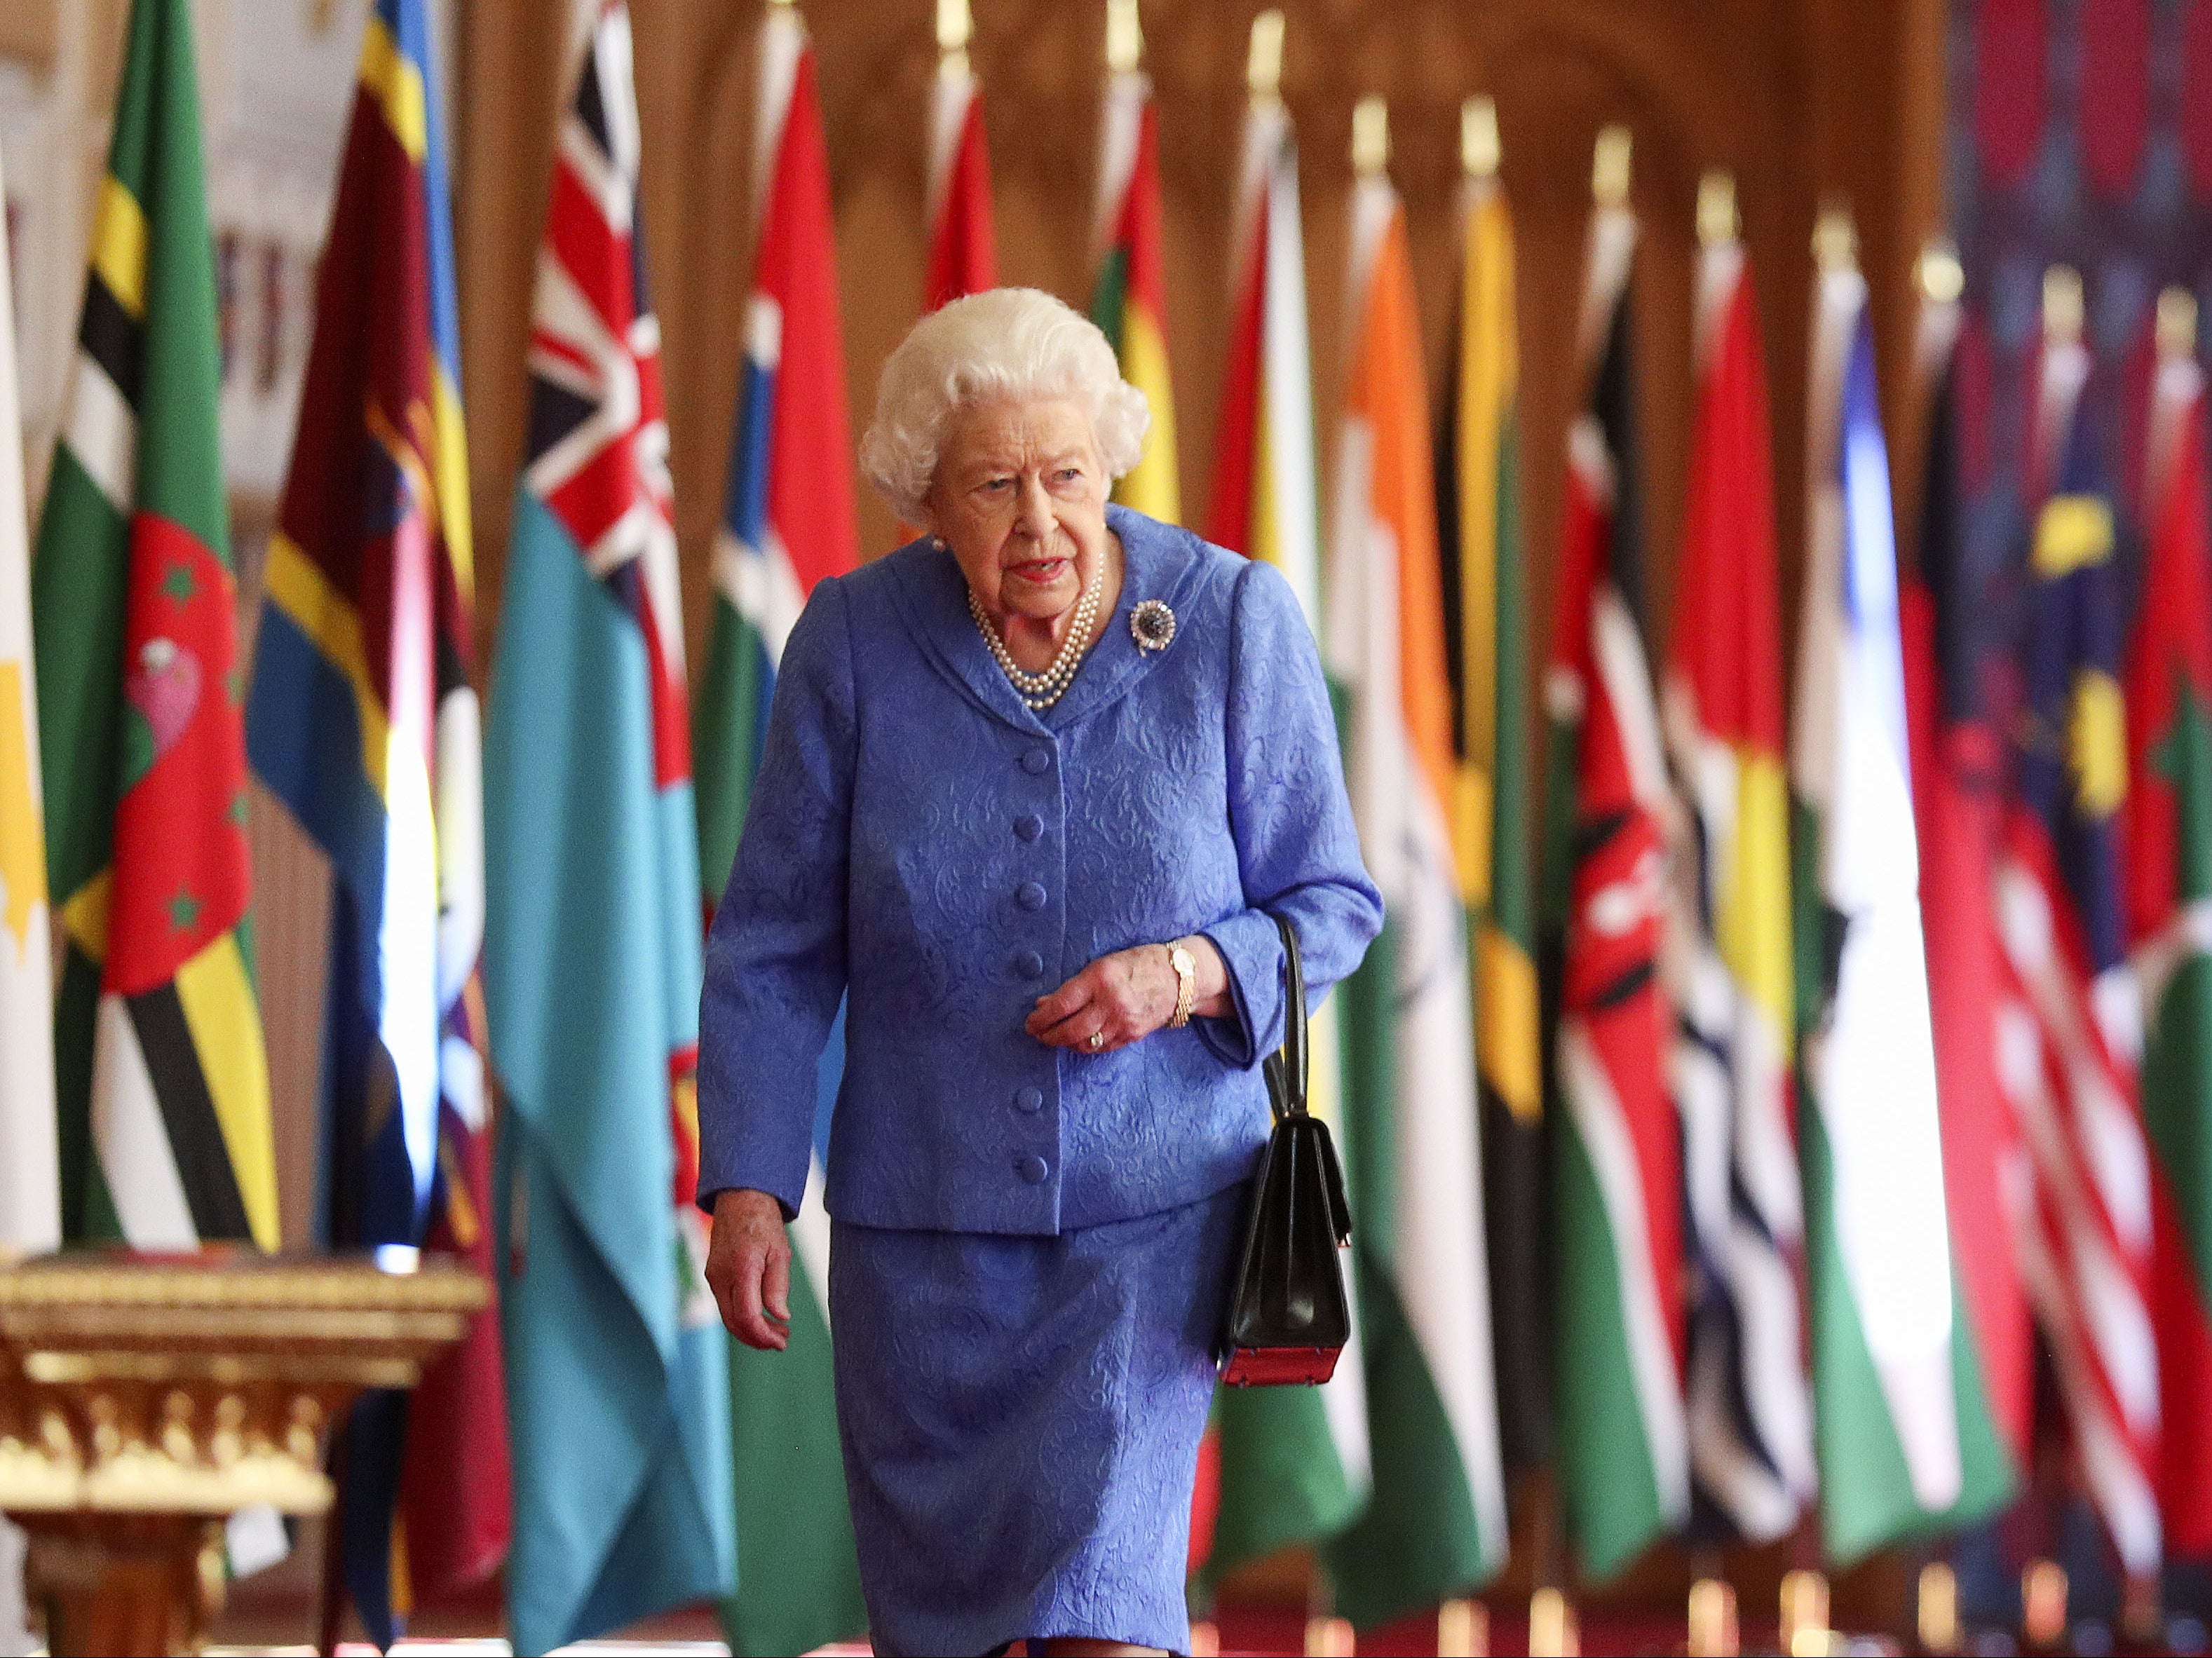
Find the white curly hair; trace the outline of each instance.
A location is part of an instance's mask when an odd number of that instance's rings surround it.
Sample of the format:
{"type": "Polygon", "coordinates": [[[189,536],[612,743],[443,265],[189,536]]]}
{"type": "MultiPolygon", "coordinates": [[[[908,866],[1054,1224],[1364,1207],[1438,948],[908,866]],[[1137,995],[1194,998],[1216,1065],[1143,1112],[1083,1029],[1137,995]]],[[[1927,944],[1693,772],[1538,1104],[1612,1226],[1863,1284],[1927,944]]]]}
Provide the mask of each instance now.
{"type": "Polygon", "coordinates": [[[1000,288],[954,300],[918,323],[887,360],[880,377],[875,413],[858,451],[862,472],[907,523],[919,523],[945,443],[960,413],[982,402],[1065,399],[1077,404],[1089,416],[1101,465],[1115,480],[1137,465],[1151,417],[1145,394],[1121,379],[1112,347],[1098,326],[1059,299],[1033,288],[1000,288]]]}

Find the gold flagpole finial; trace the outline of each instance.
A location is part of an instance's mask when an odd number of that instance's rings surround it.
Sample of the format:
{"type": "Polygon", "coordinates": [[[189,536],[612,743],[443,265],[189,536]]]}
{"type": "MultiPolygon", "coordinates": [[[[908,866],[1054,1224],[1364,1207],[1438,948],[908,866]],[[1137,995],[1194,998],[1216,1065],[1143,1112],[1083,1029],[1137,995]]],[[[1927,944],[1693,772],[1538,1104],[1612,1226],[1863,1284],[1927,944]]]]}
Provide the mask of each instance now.
{"type": "Polygon", "coordinates": [[[1964,287],[1963,266],[1956,246],[1947,237],[1940,236],[1931,239],[1923,250],[1917,264],[1917,276],[1921,291],[1925,300],[1936,304],[1954,304],[1961,296],[1964,287]]]}
{"type": "Polygon", "coordinates": [[[1813,234],[1813,250],[1817,267],[1823,271],[1847,271],[1856,268],[1858,254],[1857,236],[1850,207],[1840,202],[1832,202],[1820,212],[1813,234]]]}
{"type": "Polygon", "coordinates": [[[768,0],[769,9],[795,9],[795,0],[768,0]]]}
{"type": "Polygon", "coordinates": [[[1109,70],[1116,73],[1132,73],[1140,67],[1143,52],[1143,36],[1138,0],[1107,0],[1106,60],[1109,70]]]}
{"type": "Polygon", "coordinates": [[[1279,95],[1285,27],[1283,12],[1270,9],[1255,16],[1251,26],[1247,70],[1248,90],[1255,98],[1271,99],[1279,95]]]}
{"type": "Polygon", "coordinates": [[[1916,1624],[1922,1650],[1935,1655],[1953,1654],[1960,1649],[1957,1581],[1952,1567],[1937,1560],[1923,1567],[1917,1580],[1916,1624]]]}
{"type": "Polygon", "coordinates": [[[2159,298],[2156,317],[2156,340],[2161,357],[2193,358],[2197,353],[2198,308],[2195,295],[2187,288],[2177,285],[2165,288],[2159,298]]]}
{"type": "Polygon", "coordinates": [[[1696,225],[1700,245],[1710,247],[1724,245],[1739,240],[1740,226],[1734,177],[1724,170],[1706,171],[1700,179],[1696,210],[1696,225]]]}
{"type": "Polygon", "coordinates": [[[1594,202],[1601,208],[1621,208],[1628,203],[1631,179],[1632,137],[1627,126],[1611,124],[1601,130],[1596,138],[1593,155],[1592,188],[1594,202]]]}
{"type": "Polygon", "coordinates": [[[1355,171],[1362,174],[1379,173],[1387,168],[1389,157],[1389,143],[1387,100],[1379,96],[1370,96],[1360,99],[1353,111],[1352,154],[1355,171]]]}
{"type": "Polygon", "coordinates": [[[1498,171],[1503,155],[1494,98],[1486,94],[1468,98],[1462,103],[1461,113],[1461,158],[1464,173],[1472,178],[1494,178],[1498,171]]]}
{"type": "Polygon", "coordinates": [[[2044,338],[2047,345],[2078,343],[2082,333],[2084,317],[2084,295],[2081,276],[2073,267],[2057,264],[2045,270],[2042,291],[2042,320],[2044,338]]]}
{"type": "Polygon", "coordinates": [[[973,36],[973,19],[969,0],[937,0],[935,34],[940,54],[940,74],[953,78],[964,77],[969,71],[966,49],[973,36]]]}

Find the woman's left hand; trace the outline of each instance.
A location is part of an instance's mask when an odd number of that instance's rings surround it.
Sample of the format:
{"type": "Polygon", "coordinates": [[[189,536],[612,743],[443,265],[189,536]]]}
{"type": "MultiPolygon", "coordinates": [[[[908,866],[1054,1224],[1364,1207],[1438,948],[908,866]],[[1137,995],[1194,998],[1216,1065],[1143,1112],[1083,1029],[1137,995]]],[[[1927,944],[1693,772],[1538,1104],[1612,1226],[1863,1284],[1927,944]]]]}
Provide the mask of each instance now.
{"type": "MultiPolygon", "coordinates": [[[[1130,1045],[1166,1026],[1174,1013],[1180,989],[1168,944],[1140,945],[1099,958],[1052,993],[1039,999],[1024,1027],[1041,1042],[1089,1054],[1104,1054],[1130,1045]],[[1103,1038],[1093,1047],[1094,1035],[1103,1038]]],[[[1180,940],[1190,950],[1197,972],[1193,1017],[1218,1017],[1231,1010],[1226,967],[1212,941],[1200,935],[1180,940]]]]}

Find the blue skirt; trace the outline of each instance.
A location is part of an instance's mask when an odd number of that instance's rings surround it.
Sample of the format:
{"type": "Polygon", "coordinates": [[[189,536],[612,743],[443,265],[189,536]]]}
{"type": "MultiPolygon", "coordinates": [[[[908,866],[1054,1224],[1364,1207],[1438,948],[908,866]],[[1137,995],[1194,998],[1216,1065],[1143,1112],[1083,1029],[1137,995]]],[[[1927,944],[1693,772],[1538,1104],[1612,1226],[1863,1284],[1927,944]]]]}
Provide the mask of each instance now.
{"type": "Polygon", "coordinates": [[[1246,1188],[1243,1184],[1164,1213],[1043,1237],[833,1227],[830,1272],[836,1406],[871,1637],[878,1654],[981,1654],[1016,1638],[1087,1637],[1187,1652],[1189,1640],[1185,1582],[1194,1467],[1215,1383],[1214,1350],[1246,1188]]]}

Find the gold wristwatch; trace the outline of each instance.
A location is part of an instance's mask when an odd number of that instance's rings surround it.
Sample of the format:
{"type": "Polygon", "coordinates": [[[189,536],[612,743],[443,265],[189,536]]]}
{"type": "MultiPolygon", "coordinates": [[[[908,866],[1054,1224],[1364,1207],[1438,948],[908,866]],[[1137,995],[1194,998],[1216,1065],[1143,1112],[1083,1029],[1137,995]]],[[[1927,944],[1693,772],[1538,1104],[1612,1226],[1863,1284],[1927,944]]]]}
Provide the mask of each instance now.
{"type": "Polygon", "coordinates": [[[1183,942],[1177,940],[1169,946],[1170,964],[1178,978],[1178,993],[1175,1010],[1169,1022],[1169,1029],[1182,1029],[1188,1025],[1196,998],[1196,965],[1194,957],[1183,942]]]}

